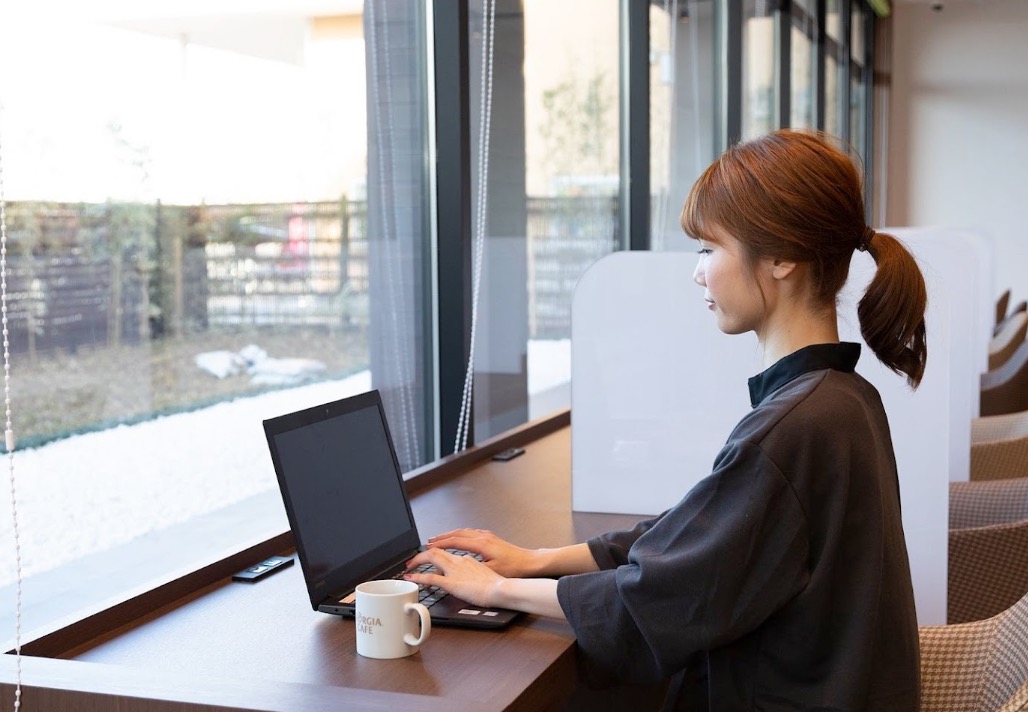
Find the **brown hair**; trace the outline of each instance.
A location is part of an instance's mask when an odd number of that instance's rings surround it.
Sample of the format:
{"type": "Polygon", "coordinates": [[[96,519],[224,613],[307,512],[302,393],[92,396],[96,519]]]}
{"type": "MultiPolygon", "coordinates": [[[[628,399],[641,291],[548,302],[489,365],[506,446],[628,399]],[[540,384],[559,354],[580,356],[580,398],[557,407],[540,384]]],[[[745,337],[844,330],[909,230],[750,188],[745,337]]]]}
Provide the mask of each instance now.
{"type": "Polygon", "coordinates": [[[716,243],[715,230],[722,229],[742,243],[749,259],[776,258],[809,265],[812,295],[820,304],[833,305],[847,278],[853,250],[866,250],[877,263],[877,271],[857,307],[862,336],[879,360],[895,372],[904,374],[915,389],[923,376],[927,354],[924,317],[927,301],[924,279],[912,255],[894,236],[873,231],[865,225],[861,175],[853,161],[824,134],[806,131],[781,130],[732,147],[706,169],[690,191],[681,215],[681,226],[690,237],[716,243]]]}

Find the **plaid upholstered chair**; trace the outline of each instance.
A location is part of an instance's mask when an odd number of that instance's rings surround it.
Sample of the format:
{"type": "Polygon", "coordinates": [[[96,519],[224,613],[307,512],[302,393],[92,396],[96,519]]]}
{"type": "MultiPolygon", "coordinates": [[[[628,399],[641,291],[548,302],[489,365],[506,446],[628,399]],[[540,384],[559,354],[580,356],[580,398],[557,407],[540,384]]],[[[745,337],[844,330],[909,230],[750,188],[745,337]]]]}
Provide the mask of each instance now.
{"type": "Polygon", "coordinates": [[[1028,477],[1028,434],[1022,437],[971,444],[969,479],[973,481],[993,480],[1028,477]]]}
{"type": "Polygon", "coordinates": [[[1028,595],[998,615],[977,622],[952,625],[923,627],[919,629],[921,656],[921,712],[1018,712],[1028,708],[1028,595]]]}
{"type": "Polygon", "coordinates": [[[1014,413],[973,418],[971,422],[971,443],[974,444],[993,441],[1014,439],[1028,436],[1028,410],[1014,413]]]}
{"type": "Polygon", "coordinates": [[[1028,341],[1022,341],[1014,352],[1004,364],[995,370],[991,370],[981,376],[980,416],[987,416],[1012,413],[1028,410],[1028,341]]]}
{"type": "Polygon", "coordinates": [[[1011,296],[1011,290],[1007,289],[1001,294],[996,303],[995,316],[995,325],[1000,325],[1007,316],[1007,312],[1011,296]]]}
{"type": "Polygon", "coordinates": [[[949,529],[965,529],[992,525],[1013,523],[1028,519],[1028,477],[977,482],[951,482],[949,496],[949,529]]]}
{"type": "Polygon", "coordinates": [[[1003,365],[1013,354],[1019,345],[1024,342],[1028,331],[1028,312],[1017,312],[1005,321],[998,332],[990,341],[988,349],[988,370],[992,371],[1003,365]]]}
{"type": "Polygon", "coordinates": [[[1023,300],[1016,304],[1013,308],[1009,310],[1005,318],[1001,321],[997,323],[993,330],[993,335],[998,334],[1010,319],[1019,313],[1028,311],[1028,300],[1023,300]]]}
{"type": "Polygon", "coordinates": [[[1020,521],[949,530],[947,620],[950,624],[981,620],[1000,613],[1028,593],[1028,519],[1020,521]]]}

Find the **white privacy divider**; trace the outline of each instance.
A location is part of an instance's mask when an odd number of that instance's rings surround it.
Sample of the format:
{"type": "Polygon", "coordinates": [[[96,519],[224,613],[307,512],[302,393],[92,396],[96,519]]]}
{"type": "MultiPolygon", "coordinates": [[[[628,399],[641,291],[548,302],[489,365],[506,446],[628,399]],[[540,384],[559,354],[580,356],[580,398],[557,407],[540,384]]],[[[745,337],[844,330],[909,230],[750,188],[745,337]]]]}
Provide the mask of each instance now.
{"type": "MultiPolygon", "coordinates": [[[[977,371],[984,374],[988,369],[988,351],[989,343],[994,334],[996,302],[999,296],[995,276],[996,267],[995,248],[995,241],[993,237],[984,232],[960,231],[960,235],[969,240],[979,263],[980,314],[978,318],[982,341],[981,364],[977,371]]],[[[980,397],[980,383],[975,381],[975,399],[980,397]]]]}
{"type": "MultiPolygon", "coordinates": [[[[965,231],[934,227],[883,229],[902,241],[914,254],[925,276],[929,303],[926,321],[928,336],[928,362],[924,381],[916,394],[912,394],[899,378],[883,367],[866,346],[857,369],[882,392],[893,429],[898,463],[908,456],[912,466],[939,442],[948,442],[949,456],[945,470],[950,481],[964,481],[969,478],[970,420],[978,414],[980,392],[979,375],[986,366],[993,311],[987,268],[991,269],[991,245],[978,235],[965,231]],[[927,410],[948,409],[949,419],[935,431],[909,423],[899,424],[894,421],[920,415],[928,418],[927,410]],[[910,428],[909,455],[901,457],[899,449],[908,447],[907,442],[900,443],[897,427],[910,428]],[[889,408],[889,398],[895,398],[895,408],[889,408]]],[[[856,314],[856,304],[873,274],[874,266],[870,256],[854,256],[849,281],[839,297],[840,335],[841,339],[861,342],[856,314]]]]}
{"type": "MultiPolygon", "coordinates": [[[[987,344],[982,344],[983,294],[990,288],[983,283],[980,261],[987,260],[988,244],[967,233],[939,228],[882,229],[903,241],[915,256],[924,274],[928,293],[927,327],[928,359],[924,378],[917,391],[910,391],[903,379],[881,365],[868,347],[864,346],[857,370],[879,390],[889,417],[900,480],[904,524],[920,625],[937,625],[946,623],[946,608],[948,537],[948,482],[969,479],[970,419],[978,413],[978,374],[987,344]]],[[[855,306],[875,271],[871,257],[859,253],[854,257],[849,280],[839,299],[840,338],[861,342],[855,306]]]]}
{"type": "Polygon", "coordinates": [[[655,514],[674,505],[696,482],[710,474],[715,458],[735,424],[750,409],[747,379],[761,369],[754,335],[727,336],[721,333],[703,298],[704,290],[691,279],[698,258],[694,253],[617,252],[594,263],[581,278],[573,295],[571,352],[572,366],[572,509],[582,511],[655,514]]]}
{"type": "MultiPolygon", "coordinates": [[[[731,430],[750,407],[746,380],[761,369],[754,335],[727,336],[720,333],[692,277],[696,256],[682,253],[620,252],[597,261],[581,278],[572,302],[572,509],[579,511],[655,514],[675,504],[697,482],[710,473],[714,459],[731,430]]],[[[988,244],[968,233],[938,229],[898,229],[892,232],[910,246],[924,270],[929,291],[927,371],[920,390],[911,393],[904,380],[881,365],[865,345],[857,370],[879,389],[889,415],[900,476],[904,520],[920,625],[945,624],[949,480],[968,479],[970,418],[977,409],[977,375],[981,357],[982,305],[988,303],[978,261],[987,258],[988,244]]],[[[840,296],[841,338],[861,343],[855,306],[874,270],[869,255],[856,254],[849,283],[840,296]]]]}

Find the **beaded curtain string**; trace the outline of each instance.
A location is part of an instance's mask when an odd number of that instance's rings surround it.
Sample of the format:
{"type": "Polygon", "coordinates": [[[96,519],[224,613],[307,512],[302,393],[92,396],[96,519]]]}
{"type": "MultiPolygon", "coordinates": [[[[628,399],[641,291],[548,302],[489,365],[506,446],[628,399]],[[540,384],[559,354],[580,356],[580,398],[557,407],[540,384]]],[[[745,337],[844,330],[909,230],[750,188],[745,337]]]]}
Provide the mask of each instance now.
{"type": "Polygon", "coordinates": [[[2,153],[2,143],[0,143],[0,324],[2,324],[4,375],[5,437],[10,489],[10,497],[15,556],[16,579],[15,630],[16,683],[14,707],[16,712],[21,706],[21,620],[22,598],[22,576],[14,467],[14,456],[15,442],[12,420],[10,389],[10,359],[7,298],[7,248],[6,205],[3,180],[2,153]]]}

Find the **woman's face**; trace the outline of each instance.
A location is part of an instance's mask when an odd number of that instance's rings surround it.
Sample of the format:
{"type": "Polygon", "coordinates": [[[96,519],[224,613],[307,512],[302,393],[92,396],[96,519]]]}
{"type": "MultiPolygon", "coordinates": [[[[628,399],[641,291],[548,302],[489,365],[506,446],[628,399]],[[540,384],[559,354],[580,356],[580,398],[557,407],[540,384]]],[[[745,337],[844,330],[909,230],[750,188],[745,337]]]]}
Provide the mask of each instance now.
{"type": "Polygon", "coordinates": [[[740,242],[722,230],[715,230],[716,242],[700,240],[700,257],[693,276],[695,282],[704,288],[704,297],[710,310],[714,312],[719,330],[727,334],[739,334],[751,331],[758,331],[764,319],[767,306],[760,282],[760,262],[755,270],[746,259],[740,242]]]}

